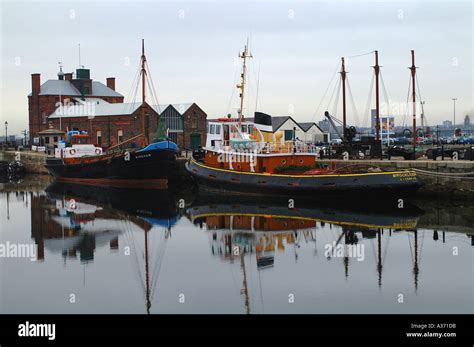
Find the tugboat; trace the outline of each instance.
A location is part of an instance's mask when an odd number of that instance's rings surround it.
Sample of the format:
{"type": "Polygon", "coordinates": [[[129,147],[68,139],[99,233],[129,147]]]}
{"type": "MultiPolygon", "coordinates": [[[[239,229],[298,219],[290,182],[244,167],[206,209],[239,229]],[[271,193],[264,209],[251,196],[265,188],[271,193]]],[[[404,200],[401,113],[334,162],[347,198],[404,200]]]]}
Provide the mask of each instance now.
{"type": "Polygon", "coordinates": [[[301,142],[293,136],[292,140],[283,141],[283,134],[280,132],[272,133],[272,116],[256,111],[253,121],[245,120],[243,112],[246,71],[246,59],[250,56],[246,47],[239,57],[243,59],[243,68],[241,84],[236,87],[241,88],[239,118],[226,117],[209,122],[206,146],[202,150],[194,152],[192,157],[186,164],[187,171],[196,179],[200,188],[207,191],[234,192],[255,195],[278,195],[291,196],[298,194],[317,196],[327,194],[354,192],[360,193],[403,194],[415,192],[422,185],[414,170],[386,171],[376,166],[360,165],[338,168],[333,164],[326,168],[317,162],[317,147],[301,142]]]}
{"type": "Polygon", "coordinates": [[[89,136],[83,132],[68,132],[68,139],[66,147],[57,149],[54,157],[48,158],[45,165],[51,175],[61,182],[110,187],[140,189],[167,189],[170,170],[176,161],[177,151],[177,145],[167,139],[152,143],[148,143],[148,138],[146,134],[145,95],[146,60],[143,39],[142,41],[141,72],[142,86],[141,128],[142,133],[116,145],[109,148],[104,154],[101,148],[90,144],[89,136]]]}

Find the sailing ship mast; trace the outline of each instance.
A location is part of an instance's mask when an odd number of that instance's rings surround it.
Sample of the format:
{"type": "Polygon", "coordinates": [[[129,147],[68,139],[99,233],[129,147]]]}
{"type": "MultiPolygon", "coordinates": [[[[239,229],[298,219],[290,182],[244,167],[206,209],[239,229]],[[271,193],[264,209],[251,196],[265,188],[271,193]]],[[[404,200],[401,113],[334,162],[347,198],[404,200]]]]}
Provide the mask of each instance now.
{"type": "Polygon", "coordinates": [[[412,65],[409,69],[411,70],[412,93],[413,113],[413,141],[412,146],[413,144],[414,158],[412,159],[416,159],[415,151],[416,149],[417,141],[416,120],[416,99],[415,82],[416,68],[415,63],[414,50],[411,50],[412,65]]]}
{"type": "Polygon", "coordinates": [[[239,58],[243,59],[243,68],[241,76],[241,84],[236,86],[241,90],[240,96],[240,100],[239,119],[239,127],[242,128],[242,124],[244,116],[243,114],[244,100],[245,85],[246,77],[246,59],[248,58],[252,58],[252,56],[248,51],[248,39],[242,54],[239,54],[239,58]]]}
{"type": "Polygon", "coordinates": [[[146,60],[144,48],[144,39],[142,39],[142,45],[141,66],[142,88],[142,97],[141,116],[142,138],[142,147],[144,147],[148,145],[148,134],[146,133],[145,106],[145,88],[146,70],[145,68],[146,60]]]}

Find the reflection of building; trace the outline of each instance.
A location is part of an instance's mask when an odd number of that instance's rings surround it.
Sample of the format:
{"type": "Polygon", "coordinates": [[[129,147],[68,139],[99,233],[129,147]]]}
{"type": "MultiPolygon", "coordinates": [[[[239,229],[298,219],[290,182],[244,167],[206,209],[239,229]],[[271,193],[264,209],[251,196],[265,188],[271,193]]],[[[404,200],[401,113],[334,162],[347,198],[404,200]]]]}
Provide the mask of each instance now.
{"type": "Polygon", "coordinates": [[[73,202],[74,205],[68,207],[63,200],[59,200],[51,199],[44,195],[39,195],[35,193],[31,193],[31,235],[37,245],[38,251],[38,259],[43,260],[45,256],[45,249],[53,253],[61,253],[64,258],[76,258],[79,251],[80,256],[80,260],[84,262],[93,260],[96,247],[102,247],[108,244],[111,250],[117,249],[118,245],[118,236],[122,231],[115,229],[111,220],[113,217],[110,213],[95,206],[73,202]]]}

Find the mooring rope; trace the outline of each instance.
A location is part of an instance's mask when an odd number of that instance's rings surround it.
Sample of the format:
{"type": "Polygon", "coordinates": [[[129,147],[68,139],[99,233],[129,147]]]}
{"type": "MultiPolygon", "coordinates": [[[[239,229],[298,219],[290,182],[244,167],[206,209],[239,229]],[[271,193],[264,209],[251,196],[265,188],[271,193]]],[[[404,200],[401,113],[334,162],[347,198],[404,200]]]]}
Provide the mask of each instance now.
{"type": "Polygon", "coordinates": [[[474,177],[467,177],[470,176],[474,176],[474,172],[458,173],[449,173],[430,171],[418,169],[411,169],[414,171],[421,174],[421,175],[434,176],[438,176],[445,177],[449,178],[449,177],[453,178],[457,178],[474,179],[474,177]]]}

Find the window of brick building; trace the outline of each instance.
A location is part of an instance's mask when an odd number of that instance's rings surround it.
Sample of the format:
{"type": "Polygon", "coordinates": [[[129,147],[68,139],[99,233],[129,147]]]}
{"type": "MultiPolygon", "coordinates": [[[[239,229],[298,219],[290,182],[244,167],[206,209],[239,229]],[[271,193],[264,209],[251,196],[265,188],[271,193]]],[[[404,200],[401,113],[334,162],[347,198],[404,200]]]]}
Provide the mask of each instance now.
{"type": "Polygon", "coordinates": [[[50,138],[51,137],[47,136],[45,138],[45,144],[49,144],[50,142],[50,138]]]}
{"type": "Polygon", "coordinates": [[[117,135],[118,143],[124,142],[123,141],[123,130],[119,130],[117,131],[117,135]]]}
{"type": "Polygon", "coordinates": [[[43,112],[42,115],[42,124],[47,124],[47,117],[45,112],[43,112]]]}

